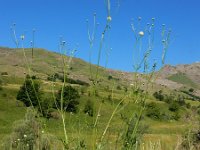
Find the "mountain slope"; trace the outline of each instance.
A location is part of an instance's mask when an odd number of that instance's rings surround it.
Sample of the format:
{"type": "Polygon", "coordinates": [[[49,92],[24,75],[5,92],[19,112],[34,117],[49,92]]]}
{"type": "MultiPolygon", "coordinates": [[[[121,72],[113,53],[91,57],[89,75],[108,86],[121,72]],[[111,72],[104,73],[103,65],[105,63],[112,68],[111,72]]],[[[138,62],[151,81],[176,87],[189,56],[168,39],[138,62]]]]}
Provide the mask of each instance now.
{"type": "MultiPolygon", "coordinates": [[[[155,82],[157,87],[158,88],[163,87],[171,89],[179,89],[185,87],[191,88],[200,89],[199,84],[200,86],[200,63],[195,63],[188,65],[181,65],[173,66],[167,65],[162,68],[157,74],[157,78],[155,82]]],[[[60,54],[42,49],[34,49],[34,60],[31,59],[31,49],[25,49],[25,53],[28,63],[30,66],[33,74],[43,79],[47,79],[48,76],[57,73],[62,74],[63,70],[63,64],[62,57],[60,54]]],[[[25,59],[24,54],[22,49],[16,49],[6,48],[0,47],[0,69],[1,67],[0,73],[8,73],[8,75],[17,78],[22,78],[28,73],[27,64],[25,59]]],[[[91,78],[95,78],[96,74],[97,66],[91,64],[91,68],[92,72],[90,74],[90,64],[82,60],[77,58],[73,58],[70,63],[68,63],[70,60],[69,56],[64,56],[67,64],[71,64],[69,66],[68,73],[70,78],[77,79],[84,81],[91,84],[91,78]]],[[[106,85],[113,84],[113,80],[118,84],[126,86],[130,85],[133,81],[133,73],[114,70],[110,69],[106,69],[102,67],[99,67],[98,79],[102,84],[106,85]],[[109,75],[113,79],[112,81],[108,79],[109,75]]],[[[141,73],[139,77],[142,82],[146,82],[141,73]]],[[[198,95],[200,95],[200,91],[196,90],[198,95]]]]}

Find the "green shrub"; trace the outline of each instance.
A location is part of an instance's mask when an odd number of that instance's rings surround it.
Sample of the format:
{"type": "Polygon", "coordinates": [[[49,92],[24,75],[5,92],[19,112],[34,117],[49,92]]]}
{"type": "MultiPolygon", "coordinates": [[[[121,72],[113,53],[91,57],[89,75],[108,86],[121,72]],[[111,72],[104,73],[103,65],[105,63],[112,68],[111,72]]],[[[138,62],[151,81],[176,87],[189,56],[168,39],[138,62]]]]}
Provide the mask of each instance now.
{"type": "Polygon", "coordinates": [[[1,75],[3,76],[7,76],[9,74],[6,72],[2,72],[1,75]]]}
{"type": "MultiPolygon", "coordinates": [[[[71,86],[69,85],[67,86],[65,86],[63,90],[63,108],[61,108],[69,112],[75,112],[73,113],[77,112],[77,107],[79,103],[79,99],[80,97],[78,91],[79,90],[77,90],[71,86]]],[[[61,107],[61,98],[62,90],[61,88],[58,92],[56,100],[57,101],[57,105],[60,109],[61,107]]]]}
{"type": "Polygon", "coordinates": [[[113,78],[110,74],[108,77],[108,80],[111,80],[113,78]]]}
{"type": "Polygon", "coordinates": [[[121,90],[121,86],[119,84],[116,88],[117,90],[121,90]]]}
{"type": "Polygon", "coordinates": [[[192,88],[191,87],[188,91],[192,93],[193,91],[194,93],[194,89],[192,88]]]}
{"type": "Polygon", "coordinates": [[[153,96],[160,101],[163,101],[164,100],[164,96],[163,95],[162,90],[158,90],[160,91],[154,93],[153,96]]]}
{"type": "Polygon", "coordinates": [[[21,101],[28,107],[33,105],[34,106],[38,106],[39,104],[40,98],[41,100],[41,95],[40,84],[37,80],[33,80],[31,79],[27,76],[24,83],[20,88],[20,90],[19,90],[16,98],[21,101]]]}
{"type": "Polygon", "coordinates": [[[41,103],[40,101],[42,112],[44,117],[49,118],[51,117],[51,113],[53,108],[54,102],[52,99],[48,98],[45,98],[41,99],[41,103]]]}
{"type": "Polygon", "coordinates": [[[92,101],[91,100],[87,100],[86,105],[85,103],[84,113],[85,113],[92,117],[94,113],[94,105],[92,101]]]}
{"type": "Polygon", "coordinates": [[[161,115],[160,108],[155,104],[157,103],[151,102],[153,103],[149,103],[147,106],[146,112],[146,116],[147,116],[153,119],[161,119],[161,115]]]}
{"type": "Polygon", "coordinates": [[[178,103],[178,102],[175,101],[170,104],[169,105],[169,110],[173,112],[177,112],[179,110],[180,106],[178,103]]]}

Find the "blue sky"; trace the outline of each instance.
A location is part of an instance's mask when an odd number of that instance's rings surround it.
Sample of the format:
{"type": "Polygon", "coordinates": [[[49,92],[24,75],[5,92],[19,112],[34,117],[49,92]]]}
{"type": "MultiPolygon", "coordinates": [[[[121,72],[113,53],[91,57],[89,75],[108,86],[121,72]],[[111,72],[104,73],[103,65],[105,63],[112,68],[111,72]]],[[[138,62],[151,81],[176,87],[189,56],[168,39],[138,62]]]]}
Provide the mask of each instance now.
{"type": "MultiPolygon", "coordinates": [[[[101,65],[105,67],[106,57],[106,47],[113,48],[108,58],[108,63],[107,67],[127,71],[133,71],[133,60],[132,56],[135,50],[134,47],[134,35],[131,29],[131,19],[137,20],[140,15],[142,18],[142,24],[150,22],[152,17],[155,17],[155,37],[154,48],[151,59],[155,59],[159,64],[162,52],[161,43],[161,29],[163,22],[168,27],[172,29],[172,39],[167,54],[166,63],[174,65],[192,63],[200,60],[200,21],[199,17],[200,11],[199,7],[200,5],[200,0],[115,0],[111,0],[111,17],[112,15],[111,29],[108,36],[106,36],[102,53],[101,65]]],[[[93,49],[92,58],[94,65],[97,61],[97,55],[101,33],[106,22],[107,15],[104,0],[0,0],[0,46],[15,47],[15,46],[11,38],[10,27],[14,21],[16,24],[17,37],[25,33],[25,44],[29,48],[32,35],[32,29],[36,28],[35,39],[35,46],[38,47],[54,51],[58,51],[58,42],[61,35],[68,44],[68,47],[72,49],[78,44],[78,50],[75,56],[88,61],[89,57],[89,45],[87,33],[86,19],[90,20],[89,21],[90,28],[92,28],[93,14],[95,11],[97,15],[97,21],[100,25],[98,27],[93,49]]]]}

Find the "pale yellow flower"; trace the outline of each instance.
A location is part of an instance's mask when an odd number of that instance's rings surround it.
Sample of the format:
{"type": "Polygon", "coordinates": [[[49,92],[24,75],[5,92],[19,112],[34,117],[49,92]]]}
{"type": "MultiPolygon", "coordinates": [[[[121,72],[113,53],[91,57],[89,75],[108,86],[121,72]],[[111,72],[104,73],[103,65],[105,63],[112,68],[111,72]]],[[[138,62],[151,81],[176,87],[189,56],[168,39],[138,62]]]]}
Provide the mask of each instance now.
{"type": "Polygon", "coordinates": [[[142,31],[141,31],[138,33],[141,37],[144,36],[144,32],[142,31]]]}

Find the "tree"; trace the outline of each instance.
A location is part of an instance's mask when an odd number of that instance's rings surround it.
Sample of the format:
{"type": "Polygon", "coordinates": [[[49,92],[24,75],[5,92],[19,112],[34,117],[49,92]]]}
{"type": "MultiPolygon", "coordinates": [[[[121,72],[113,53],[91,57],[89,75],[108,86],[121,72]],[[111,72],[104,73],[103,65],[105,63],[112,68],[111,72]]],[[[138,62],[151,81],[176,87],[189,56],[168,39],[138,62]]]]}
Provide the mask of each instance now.
{"type": "Polygon", "coordinates": [[[40,85],[38,81],[32,79],[27,76],[23,85],[21,86],[16,98],[24,103],[27,107],[32,106],[38,106],[39,104],[39,100],[40,102],[41,96],[40,85]]]}
{"type": "Polygon", "coordinates": [[[157,103],[152,102],[148,104],[147,107],[146,112],[146,116],[147,116],[153,119],[161,119],[161,114],[160,109],[158,105],[155,104],[157,103]]]}
{"type": "Polygon", "coordinates": [[[79,99],[80,97],[78,91],[74,88],[72,86],[68,85],[69,86],[65,86],[63,89],[63,93],[61,88],[58,92],[57,98],[56,99],[58,108],[61,108],[61,100],[63,97],[63,109],[69,112],[73,112],[76,113],[77,111],[77,107],[79,103],[79,99]]]}

